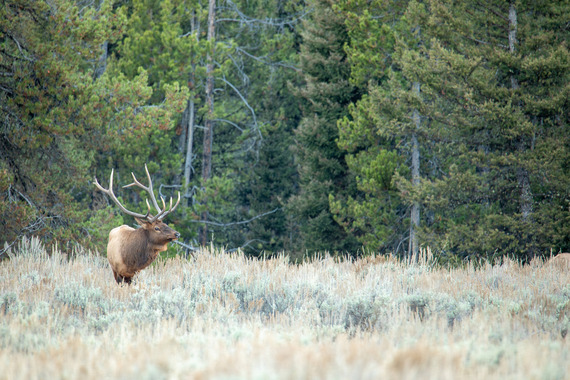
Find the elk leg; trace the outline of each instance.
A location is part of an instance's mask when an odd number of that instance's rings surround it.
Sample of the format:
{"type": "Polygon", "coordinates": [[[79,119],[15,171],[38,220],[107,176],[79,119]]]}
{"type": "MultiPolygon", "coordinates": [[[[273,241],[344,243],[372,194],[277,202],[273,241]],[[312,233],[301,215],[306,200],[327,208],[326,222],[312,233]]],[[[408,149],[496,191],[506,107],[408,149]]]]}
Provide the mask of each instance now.
{"type": "Polygon", "coordinates": [[[132,277],[128,277],[120,275],[116,272],[113,269],[113,273],[117,284],[120,284],[124,282],[128,284],[129,286],[131,283],[132,277]]]}
{"type": "Polygon", "coordinates": [[[121,275],[120,277],[114,269],[113,270],[113,274],[115,279],[118,284],[120,284],[122,281],[121,275]]]}

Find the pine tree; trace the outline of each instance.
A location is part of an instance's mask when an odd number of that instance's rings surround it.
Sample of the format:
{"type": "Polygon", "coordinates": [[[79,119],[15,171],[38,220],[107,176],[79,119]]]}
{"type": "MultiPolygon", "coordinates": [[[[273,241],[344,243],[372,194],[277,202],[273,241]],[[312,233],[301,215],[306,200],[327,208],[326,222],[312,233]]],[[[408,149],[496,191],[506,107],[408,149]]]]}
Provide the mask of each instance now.
{"type": "Polygon", "coordinates": [[[170,117],[164,109],[144,110],[140,108],[152,93],[146,84],[147,76],[144,72],[128,81],[124,76],[111,77],[97,70],[104,42],[114,42],[121,35],[125,17],[120,11],[114,11],[112,2],[95,2],[79,9],[74,1],[58,0],[53,2],[15,1],[4,2],[0,11],[1,65],[0,88],[1,117],[0,138],[1,149],[0,172],[1,193],[0,212],[4,225],[1,229],[0,240],[13,242],[18,236],[39,235],[49,240],[76,241],[89,244],[90,240],[101,236],[100,230],[105,228],[104,224],[113,222],[113,217],[97,214],[100,224],[86,222],[90,212],[92,188],[91,180],[99,160],[104,160],[107,152],[121,145],[120,139],[133,132],[145,130],[149,117],[161,121],[170,117]]]}
{"type": "Polygon", "coordinates": [[[289,207],[298,222],[302,242],[300,251],[356,252],[358,245],[353,237],[345,231],[334,219],[329,206],[328,198],[330,194],[338,194],[342,196],[351,190],[351,180],[347,170],[344,154],[336,145],[335,141],[338,137],[337,120],[345,116],[348,105],[359,97],[357,88],[349,83],[350,66],[343,49],[348,37],[342,14],[333,9],[333,3],[326,0],[315,0],[312,4],[314,11],[304,23],[300,57],[300,62],[304,83],[296,92],[304,101],[303,118],[296,131],[296,157],[298,161],[300,180],[300,193],[292,199],[289,207]]]}
{"type": "Polygon", "coordinates": [[[422,77],[429,85],[432,101],[428,113],[433,124],[439,126],[442,140],[437,144],[442,152],[439,171],[445,175],[425,187],[423,197],[435,212],[434,223],[425,229],[424,238],[444,250],[464,256],[475,254],[510,253],[528,259],[553,247],[568,247],[568,229],[564,225],[569,216],[563,205],[568,196],[568,175],[566,163],[568,158],[568,134],[563,132],[568,124],[568,100],[569,55],[567,46],[568,34],[562,26],[568,15],[568,6],[548,2],[488,2],[484,4],[434,1],[429,28],[435,41],[426,52],[426,70],[422,77]]]}
{"type": "MultiPolygon", "coordinates": [[[[164,150],[139,147],[152,159],[165,165],[164,176],[184,183],[187,196],[186,208],[182,208],[182,218],[176,221],[178,229],[187,240],[198,238],[203,245],[206,239],[216,238],[216,243],[232,248],[241,246],[252,240],[261,241],[247,221],[262,222],[257,216],[281,207],[279,197],[287,197],[293,184],[276,189],[277,197],[266,198],[260,193],[252,193],[253,186],[275,187],[270,183],[263,183],[255,173],[263,164],[269,171],[272,164],[265,161],[266,143],[270,146],[273,132],[279,136],[279,148],[287,152],[291,131],[276,130],[277,125],[285,125],[275,120],[283,116],[283,104],[278,103],[287,77],[282,71],[292,71],[287,62],[291,57],[295,23],[289,14],[298,12],[290,3],[266,1],[218,2],[209,13],[208,4],[199,2],[139,0],[128,2],[131,19],[126,37],[115,50],[120,70],[132,76],[140,65],[149,73],[150,82],[155,91],[149,105],[161,101],[163,86],[178,83],[188,83],[189,98],[177,129],[169,128],[154,131],[152,138],[163,141],[164,150]],[[215,33],[209,33],[209,26],[215,26],[215,33]]],[[[280,170],[276,167],[263,181],[278,178],[291,178],[288,170],[280,170]]],[[[261,250],[270,247],[263,242],[261,250]]],[[[145,141],[148,147],[157,145],[145,141]]],[[[288,112],[290,116],[294,119],[294,112],[288,112]]]]}
{"type": "MultiPolygon", "coordinates": [[[[243,135],[243,145],[233,148],[239,154],[233,162],[236,199],[231,213],[227,213],[226,220],[240,223],[216,228],[216,236],[226,236],[229,247],[241,246],[248,255],[268,255],[286,250],[290,252],[296,243],[296,226],[286,212],[286,202],[297,187],[298,179],[291,150],[293,143],[293,130],[300,120],[299,102],[288,89],[288,83],[297,80],[297,58],[300,20],[306,12],[304,3],[260,0],[234,3],[240,14],[231,16],[243,20],[241,24],[226,22],[219,23],[225,34],[240,36],[235,41],[238,47],[232,57],[235,66],[227,80],[239,85],[239,90],[255,113],[256,123],[243,123],[249,133],[243,135]]],[[[223,18],[230,19],[229,14],[223,18]]]]}
{"type": "Polygon", "coordinates": [[[546,2],[458,2],[433,0],[425,3],[410,2],[399,12],[396,3],[367,4],[364,8],[357,2],[343,4],[351,34],[349,51],[353,69],[353,80],[367,80],[370,84],[368,94],[351,109],[352,120],[340,122],[340,145],[350,152],[349,166],[356,175],[361,197],[342,202],[333,199],[337,217],[359,234],[361,241],[371,247],[382,247],[395,232],[389,228],[403,224],[394,215],[401,215],[401,206],[417,203],[423,208],[420,241],[443,254],[466,256],[476,254],[515,253],[524,259],[553,247],[565,248],[568,244],[567,213],[562,205],[568,197],[567,136],[568,115],[563,110],[568,108],[568,68],[567,31],[561,26],[568,15],[568,6],[546,2]],[[408,157],[405,150],[413,124],[414,108],[421,115],[422,123],[418,136],[423,158],[420,186],[415,185],[402,164],[408,157]],[[414,45],[408,30],[421,26],[421,45],[414,45]],[[421,98],[412,92],[414,80],[421,84],[421,98]],[[399,154],[389,159],[388,152],[399,154]],[[375,63],[367,68],[365,62],[375,63]]]}
{"type": "Polygon", "coordinates": [[[409,256],[417,255],[418,249],[417,231],[420,223],[420,203],[416,196],[420,181],[420,150],[425,144],[428,129],[423,124],[421,87],[418,72],[422,68],[404,64],[409,60],[421,63],[418,46],[422,44],[422,25],[425,8],[415,1],[405,2],[376,2],[370,3],[344,2],[340,5],[347,15],[350,43],[347,49],[353,70],[352,81],[356,83],[368,81],[368,92],[358,103],[350,108],[352,119],[344,118],[339,124],[339,146],[349,153],[347,161],[350,169],[355,174],[359,193],[356,197],[349,196],[346,200],[331,197],[331,204],[339,221],[344,224],[346,229],[356,234],[361,242],[370,250],[389,250],[396,253],[406,252],[405,245],[409,256]]]}

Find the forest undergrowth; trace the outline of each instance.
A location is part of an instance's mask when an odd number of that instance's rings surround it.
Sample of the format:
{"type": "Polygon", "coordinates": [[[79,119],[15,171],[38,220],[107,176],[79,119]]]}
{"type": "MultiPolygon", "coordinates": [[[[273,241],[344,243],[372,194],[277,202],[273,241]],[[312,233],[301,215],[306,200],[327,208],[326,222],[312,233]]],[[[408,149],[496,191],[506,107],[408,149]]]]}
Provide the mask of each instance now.
{"type": "Polygon", "coordinates": [[[139,274],[131,286],[117,286],[105,257],[78,248],[44,247],[38,240],[22,240],[0,264],[0,379],[359,379],[397,378],[402,379],[569,379],[570,272],[567,268],[538,260],[523,266],[507,259],[499,264],[486,263],[451,269],[433,265],[426,250],[417,264],[409,265],[387,256],[370,256],[355,261],[334,259],[326,254],[302,264],[291,264],[286,255],[261,260],[211,247],[198,252],[192,260],[177,258],[160,261],[139,274]]]}

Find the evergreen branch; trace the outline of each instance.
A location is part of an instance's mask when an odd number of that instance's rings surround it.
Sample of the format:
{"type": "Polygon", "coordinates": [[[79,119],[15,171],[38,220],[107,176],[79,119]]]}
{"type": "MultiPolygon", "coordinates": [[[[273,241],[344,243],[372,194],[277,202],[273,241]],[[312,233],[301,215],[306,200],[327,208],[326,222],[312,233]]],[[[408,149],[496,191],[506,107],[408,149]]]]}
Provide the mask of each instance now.
{"type": "Polygon", "coordinates": [[[479,2],[476,4],[481,8],[479,9],[487,10],[495,15],[500,19],[504,20],[504,21],[508,22],[508,18],[506,17],[502,14],[498,12],[490,6],[488,8],[486,5],[479,2]]]}
{"type": "Polygon", "coordinates": [[[248,246],[252,243],[258,241],[263,243],[267,243],[268,242],[258,239],[252,239],[246,242],[242,245],[237,248],[228,249],[224,250],[229,253],[231,253],[244,248],[248,246]]]}
{"type": "Polygon", "coordinates": [[[239,75],[244,83],[245,84],[249,84],[250,80],[249,81],[249,77],[243,70],[243,61],[241,64],[237,62],[237,61],[232,54],[227,54],[234,65],[234,66],[239,73],[239,75]]]}
{"type": "Polygon", "coordinates": [[[478,38],[467,36],[467,38],[475,42],[482,44],[489,44],[489,42],[477,39],[478,38]]]}
{"type": "Polygon", "coordinates": [[[173,240],[172,242],[186,248],[187,252],[189,252],[194,259],[195,259],[195,256],[193,252],[195,252],[199,251],[199,248],[194,247],[181,242],[177,240],[173,240]]]}
{"type": "Polygon", "coordinates": [[[189,220],[188,222],[196,223],[200,223],[212,225],[220,227],[226,227],[236,225],[246,224],[252,221],[281,210],[281,208],[277,208],[275,209],[255,216],[247,220],[235,222],[225,223],[214,222],[206,220],[189,220]]]}
{"type": "Polygon", "coordinates": [[[254,127],[257,131],[259,135],[260,139],[262,137],[258,127],[257,120],[255,112],[248,102],[238,89],[235,86],[225,79],[225,76],[219,78],[225,83],[232,88],[241,99],[245,105],[250,111],[252,115],[253,119],[254,127]]]}
{"type": "Polygon", "coordinates": [[[215,22],[236,22],[248,24],[258,24],[274,26],[278,27],[289,26],[293,26],[301,20],[307,15],[313,12],[313,8],[308,8],[302,12],[300,12],[288,19],[272,19],[274,18],[257,19],[246,15],[240,11],[237,5],[230,0],[225,0],[231,6],[227,8],[223,7],[219,7],[220,10],[227,9],[233,11],[237,14],[238,18],[218,18],[215,22]]]}
{"type": "Polygon", "coordinates": [[[17,39],[11,34],[9,33],[6,34],[11,37],[13,39],[17,46],[23,58],[28,61],[33,63],[34,61],[35,63],[35,59],[29,58],[25,53],[17,39]]]}
{"type": "Polygon", "coordinates": [[[13,197],[11,193],[12,191],[16,192],[19,196],[21,198],[26,201],[31,208],[37,209],[37,208],[29,198],[24,194],[18,190],[10,184],[8,190],[8,198],[11,200],[16,198],[14,197],[13,197]]]}
{"type": "Polygon", "coordinates": [[[296,71],[300,71],[300,69],[294,65],[288,64],[283,63],[283,61],[277,62],[272,62],[268,59],[265,58],[268,56],[258,57],[253,55],[240,47],[236,47],[235,50],[259,62],[272,66],[279,66],[292,69],[296,71]]]}
{"type": "MultiPolygon", "coordinates": [[[[77,14],[82,15],[85,10],[86,9],[92,6],[94,2],[92,1],[88,1],[86,5],[84,5],[82,9],[77,12],[79,13],[77,14]]],[[[103,0],[102,4],[104,2],[103,0]]]]}
{"type": "Polygon", "coordinates": [[[0,86],[0,90],[1,90],[7,93],[12,95],[13,93],[14,92],[9,89],[2,86],[0,86]]]}
{"type": "Polygon", "coordinates": [[[6,254],[15,243],[19,240],[20,240],[20,236],[13,241],[13,242],[8,245],[7,241],[5,244],[5,249],[4,247],[1,251],[0,249],[0,262],[3,258],[4,254],[6,254]]]}
{"type": "Polygon", "coordinates": [[[233,126],[241,132],[243,133],[244,131],[244,129],[240,128],[237,124],[229,120],[223,119],[216,119],[212,120],[215,121],[224,122],[233,126]]]}

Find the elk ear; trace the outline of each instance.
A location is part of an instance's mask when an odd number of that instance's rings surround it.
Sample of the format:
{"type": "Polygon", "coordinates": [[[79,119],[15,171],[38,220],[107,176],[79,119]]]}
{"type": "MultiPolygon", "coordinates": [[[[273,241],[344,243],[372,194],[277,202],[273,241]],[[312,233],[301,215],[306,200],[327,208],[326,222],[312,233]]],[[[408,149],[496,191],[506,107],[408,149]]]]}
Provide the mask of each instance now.
{"type": "Polygon", "coordinates": [[[146,219],[142,219],[137,217],[135,217],[136,222],[142,227],[144,228],[148,225],[150,224],[146,219]]]}

